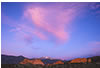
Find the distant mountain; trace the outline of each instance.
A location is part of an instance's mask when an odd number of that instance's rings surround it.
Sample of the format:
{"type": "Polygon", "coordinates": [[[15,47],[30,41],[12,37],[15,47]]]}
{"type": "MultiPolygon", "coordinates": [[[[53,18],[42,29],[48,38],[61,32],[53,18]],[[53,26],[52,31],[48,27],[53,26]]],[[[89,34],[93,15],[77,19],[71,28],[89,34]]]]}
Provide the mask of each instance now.
{"type": "Polygon", "coordinates": [[[26,58],[22,56],[11,56],[5,55],[1,55],[1,64],[17,64],[23,60],[26,58]]]}
{"type": "Polygon", "coordinates": [[[40,59],[53,59],[47,56],[43,57],[40,57],[40,59]]]}
{"type": "Polygon", "coordinates": [[[60,59],[56,59],[48,57],[43,57],[39,58],[39,59],[43,60],[41,61],[45,63],[43,64],[53,64],[55,62],[60,61],[64,62],[64,61],[60,59]]]}
{"type": "MultiPolygon", "coordinates": [[[[44,64],[53,64],[53,63],[58,61],[62,61],[63,60],[56,59],[41,59],[43,63],[44,61],[44,64]]],[[[63,61],[63,62],[64,62],[65,61],[63,61]]]]}

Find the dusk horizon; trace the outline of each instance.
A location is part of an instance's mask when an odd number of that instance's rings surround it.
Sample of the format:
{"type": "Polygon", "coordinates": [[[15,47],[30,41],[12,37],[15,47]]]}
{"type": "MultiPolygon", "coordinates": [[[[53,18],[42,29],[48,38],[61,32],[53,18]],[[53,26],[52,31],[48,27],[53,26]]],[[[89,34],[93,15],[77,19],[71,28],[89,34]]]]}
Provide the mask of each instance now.
{"type": "Polygon", "coordinates": [[[98,2],[30,2],[2,2],[1,5],[1,54],[6,55],[19,56],[23,56],[29,58],[33,58],[48,57],[52,58],[65,60],[69,60],[77,58],[85,58],[97,56],[100,56],[100,3],[98,2]]]}

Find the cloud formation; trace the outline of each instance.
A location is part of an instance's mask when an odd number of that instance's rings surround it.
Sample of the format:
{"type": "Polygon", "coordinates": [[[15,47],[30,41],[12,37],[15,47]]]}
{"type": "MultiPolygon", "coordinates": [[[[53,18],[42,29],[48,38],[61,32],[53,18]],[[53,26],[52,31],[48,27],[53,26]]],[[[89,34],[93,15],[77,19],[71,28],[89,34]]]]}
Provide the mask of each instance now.
{"type": "Polygon", "coordinates": [[[32,20],[32,23],[35,27],[35,32],[34,30],[35,34],[35,35],[39,36],[40,39],[45,39],[43,38],[48,39],[49,39],[48,36],[45,35],[44,37],[44,33],[40,32],[43,31],[47,33],[49,33],[49,35],[53,35],[56,39],[58,41],[62,42],[68,40],[69,36],[68,30],[70,29],[68,28],[71,23],[71,22],[74,18],[76,14],[76,10],[73,8],[67,9],[63,9],[63,10],[60,8],[51,8],[53,9],[49,8],[45,8],[44,6],[44,8],[39,6],[38,7],[28,8],[24,13],[24,17],[30,20],[32,20]],[[42,30],[38,30],[39,34],[38,32],[37,34],[37,29],[41,29],[42,30]]]}
{"type": "Polygon", "coordinates": [[[100,41],[97,41],[89,43],[90,48],[93,55],[100,55],[100,41]]]}
{"type": "Polygon", "coordinates": [[[95,41],[97,42],[92,42],[88,45],[96,46],[100,46],[100,41],[95,41]]]}
{"type": "MultiPolygon", "coordinates": [[[[37,4],[26,6],[28,7],[24,10],[23,15],[21,19],[22,20],[16,21],[18,22],[14,21],[12,22],[14,23],[10,23],[8,24],[13,24],[12,27],[13,25],[14,29],[11,29],[10,32],[15,32],[25,39],[26,40],[28,41],[26,42],[30,42],[34,39],[34,35],[35,36],[42,40],[53,40],[58,43],[67,42],[69,40],[70,36],[69,31],[70,31],[70,27],[75,18],[77,17],[78,13],[82,12],[80,11],[85,9],[82,9],[85,7],[87,3],[51,3],[47,5],[47,6],[40,3],[41,4],[37,4]]],[[[8,17],[7,19],[9,20],[8,17]]]]}
{"type": "Polygon", "coordinates": [[[100,3],[91,3],[90,6],[89,6],[92,11],[93,11],[92,14],[96,15],[98,18],[100,15],[100,3]]]}

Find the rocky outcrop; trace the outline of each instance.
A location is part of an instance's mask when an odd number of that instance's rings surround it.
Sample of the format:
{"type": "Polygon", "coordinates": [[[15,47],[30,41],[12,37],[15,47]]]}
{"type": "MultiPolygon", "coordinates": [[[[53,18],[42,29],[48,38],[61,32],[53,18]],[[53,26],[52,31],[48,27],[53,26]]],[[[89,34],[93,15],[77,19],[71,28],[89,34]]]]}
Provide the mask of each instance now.
{"type": "Polygon", "coordinates": [[[32,64],[37,64],[44,65],[44,64],[41,60],[37,59],[33,60],[32,64]]]}
{"type": "Polygon", "coordinates": [[[91,59],[83,58],[75,58],[77,59],[73,59],[73,60],[69,62],[72,63],[90,63],[91,61],[91,59]]]}
{"type": "Polygon", "coordinates": [[[91,63],[92,61],[89,57],[87,60],[88,63],[91,63]]]}
{"type": "Polygon", "coordinates": [[[53,63],[54,65],[57,64],[64,64],[64,62],[60,61],[55,61],[57,62],[53,63]]]}
{"type": "Polygon", "coordinates": [[[22,64],[29,64],[27,63],[38,65],[44,65],[44,64],[41,60],[37,59],[32,60],[26,59],[25,59],[21,62],[19,63],[22,64]]]}
{"type": "Polygon", "coordinates": [[[24,59],[24,60],[19,63],[21,64],[25,64],[30,63],[32,62],[28,59],[24,59]]]}

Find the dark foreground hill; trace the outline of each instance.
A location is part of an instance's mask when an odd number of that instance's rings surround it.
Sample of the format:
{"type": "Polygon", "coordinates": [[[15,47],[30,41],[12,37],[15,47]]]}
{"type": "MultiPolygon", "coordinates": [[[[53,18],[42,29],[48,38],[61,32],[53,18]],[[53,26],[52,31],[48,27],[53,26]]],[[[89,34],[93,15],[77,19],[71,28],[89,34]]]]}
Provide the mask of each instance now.
{"type": "Polygon", "coordinates": [[[5,55],[1,55],[1,64],[17,64],[23,60],[26,58],[22,56],[11,56],[5,55]]]}
{"type": "Polygon", "coordinates": [[[3,64],[2,63],[1,68],[100,68],[100,64],[65,64],[55,65],[49,66],[43,65],[45,66],[40,65],[36,65],[28,64],[23,65],[19,64],[3,64]]]}

